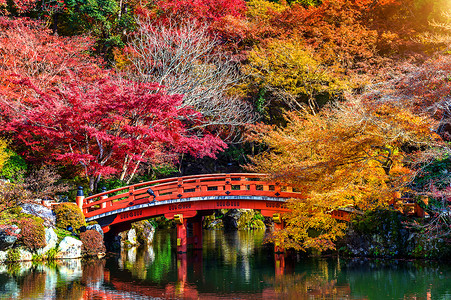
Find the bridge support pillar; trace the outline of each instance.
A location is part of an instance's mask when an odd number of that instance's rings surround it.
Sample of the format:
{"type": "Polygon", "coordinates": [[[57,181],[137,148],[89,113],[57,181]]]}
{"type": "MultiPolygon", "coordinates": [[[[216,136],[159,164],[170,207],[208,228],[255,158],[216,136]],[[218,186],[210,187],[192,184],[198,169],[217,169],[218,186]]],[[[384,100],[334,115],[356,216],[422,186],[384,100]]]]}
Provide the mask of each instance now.
{"type": "Polygon", "coordinates": [[[176,215],[175,218],[177,225],[177,252],[180,253],[186,253],[187,251],[187,223],[186,219],[183,218],[183,215],[176,215]]]}

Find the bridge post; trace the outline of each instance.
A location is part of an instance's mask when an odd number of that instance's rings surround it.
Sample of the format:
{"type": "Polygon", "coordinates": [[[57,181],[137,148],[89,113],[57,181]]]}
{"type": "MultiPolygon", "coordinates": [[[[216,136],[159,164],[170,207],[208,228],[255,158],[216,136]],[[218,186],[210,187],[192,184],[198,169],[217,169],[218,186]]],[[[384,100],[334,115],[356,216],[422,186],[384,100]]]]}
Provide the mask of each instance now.
{"type": "Polygon", "coordinates": [[[177,252],[180,253],[186,253],[187,251],[187,230],[186,226],[187,224],[187,220],[182,216],[184,215],[180,214],[174,216],[174,220],[176,221],[177,225],[177,252]]]}
{"type": "Polygon", "coordinates": [[[79,186],[77,191],[76,202],[77,206],[83,211],[83,204],[84,198],[83,187],[79,186]]]}
{"type": "MultiPolygon", "coordinates": [[[[106,208],[107,204],[108,203],[105,202],[101,203],[100,207],[103,209],[104,208],[106,208]]],[[[107,193],[106,195],[101,196],[101,200],[107,199],[108,197],[107,193]]],[[[102,187],[102,192],[106,192],[106,187],[102,187]]]]}

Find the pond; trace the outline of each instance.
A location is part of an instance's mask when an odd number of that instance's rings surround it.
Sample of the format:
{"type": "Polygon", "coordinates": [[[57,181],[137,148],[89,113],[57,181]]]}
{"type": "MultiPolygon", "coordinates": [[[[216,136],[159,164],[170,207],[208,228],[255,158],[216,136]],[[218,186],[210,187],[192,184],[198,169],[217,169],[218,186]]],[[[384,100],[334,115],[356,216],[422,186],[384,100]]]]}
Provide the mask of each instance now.
{"type": "Polygon", "coordinates": [[[308,258],[295,254],[286,257],[274,254],[271,246],[262,244],[265,236],[265,231],[242,231],[227,233],[220,231],[204,231],[203,250],[189,250],[187,254],[179,255],[172,249],[175,244],[175,230],[161,230],[156,233],[153,245],[147,248],[133,248],[123,252],[119,255],[112,255],[105,259],[89,261],[70,260],[41,264],[34,264],[30,262],[18,264],[0,265],[0,298],[5,299],[250,299],[430,299],[451,299],[451,266],[443,263],[423,261],[381,260],[329,258],[308,258]]]}

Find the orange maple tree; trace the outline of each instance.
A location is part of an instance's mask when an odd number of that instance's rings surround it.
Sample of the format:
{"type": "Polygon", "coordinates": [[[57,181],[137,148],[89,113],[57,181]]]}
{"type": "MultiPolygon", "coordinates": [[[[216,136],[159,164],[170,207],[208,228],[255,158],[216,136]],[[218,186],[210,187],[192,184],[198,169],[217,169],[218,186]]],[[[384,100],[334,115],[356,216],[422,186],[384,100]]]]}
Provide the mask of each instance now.
{"type": "Polygon", "coordinates": [[[287,247],[302,250],[313,248],[320,250],[334,249],[336,239],[344,235],[347,224],[332,218],[331,212],[338,209],[348,209],[357,210],[361,212],[387,206],[393,197],[393,191],[405,191],[413,173],[408,166],[409,153],[403,150],[408,146],[419,148],[438,142],[440,138],[430,130],[435,123],[426,117],[412,113],[407,107],[399,105],[396,101],[373,101],[359,97],[325,107],[319,114],[312,114],[307,112],[286,114],[287,126],[278,128],[261,125],[254,126],[249,139],[268,145],[268,151],[252,159],[254,164],[247,167],[253,171],[267,173],[272,179],[284,182],[304,192],[307,197],[303,200],[291,200],[288,205],[292,212],[285,214],[286,228],[274,235],[272,240],[287,247]]]}

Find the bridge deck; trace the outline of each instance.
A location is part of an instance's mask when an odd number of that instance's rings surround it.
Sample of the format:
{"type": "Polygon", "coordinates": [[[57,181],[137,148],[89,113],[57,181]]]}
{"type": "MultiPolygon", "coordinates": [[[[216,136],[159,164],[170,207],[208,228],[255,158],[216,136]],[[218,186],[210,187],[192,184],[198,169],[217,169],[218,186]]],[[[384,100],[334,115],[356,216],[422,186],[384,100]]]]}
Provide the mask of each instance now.
{"type": "MultiPolygon", "coordinates": [[[[102,226],[117,224],[160,215],[164,215],[168,218],[172,218],[176,214],[184,213],[187,217],[194,217],[198,211],[211,211],[215,209],[245,208],[261,210],[263,214],[269,216],[275,213],[288,211],[283,203],[289,199],[294,198],[303,199],[305,194],[300,190],[296,190],[285,184],[268,180],[268,176],[264,174],[242,173],[234,174],[211,174],[180,177],[157,180],[141,183],[104,192],[78,200],[79,205],[82,209],[87,221],[102,220],[102,226]]],[[[340,211],[331,213],[334,218],[345,220],[349,220],[349,213],[340,211]]]]}

